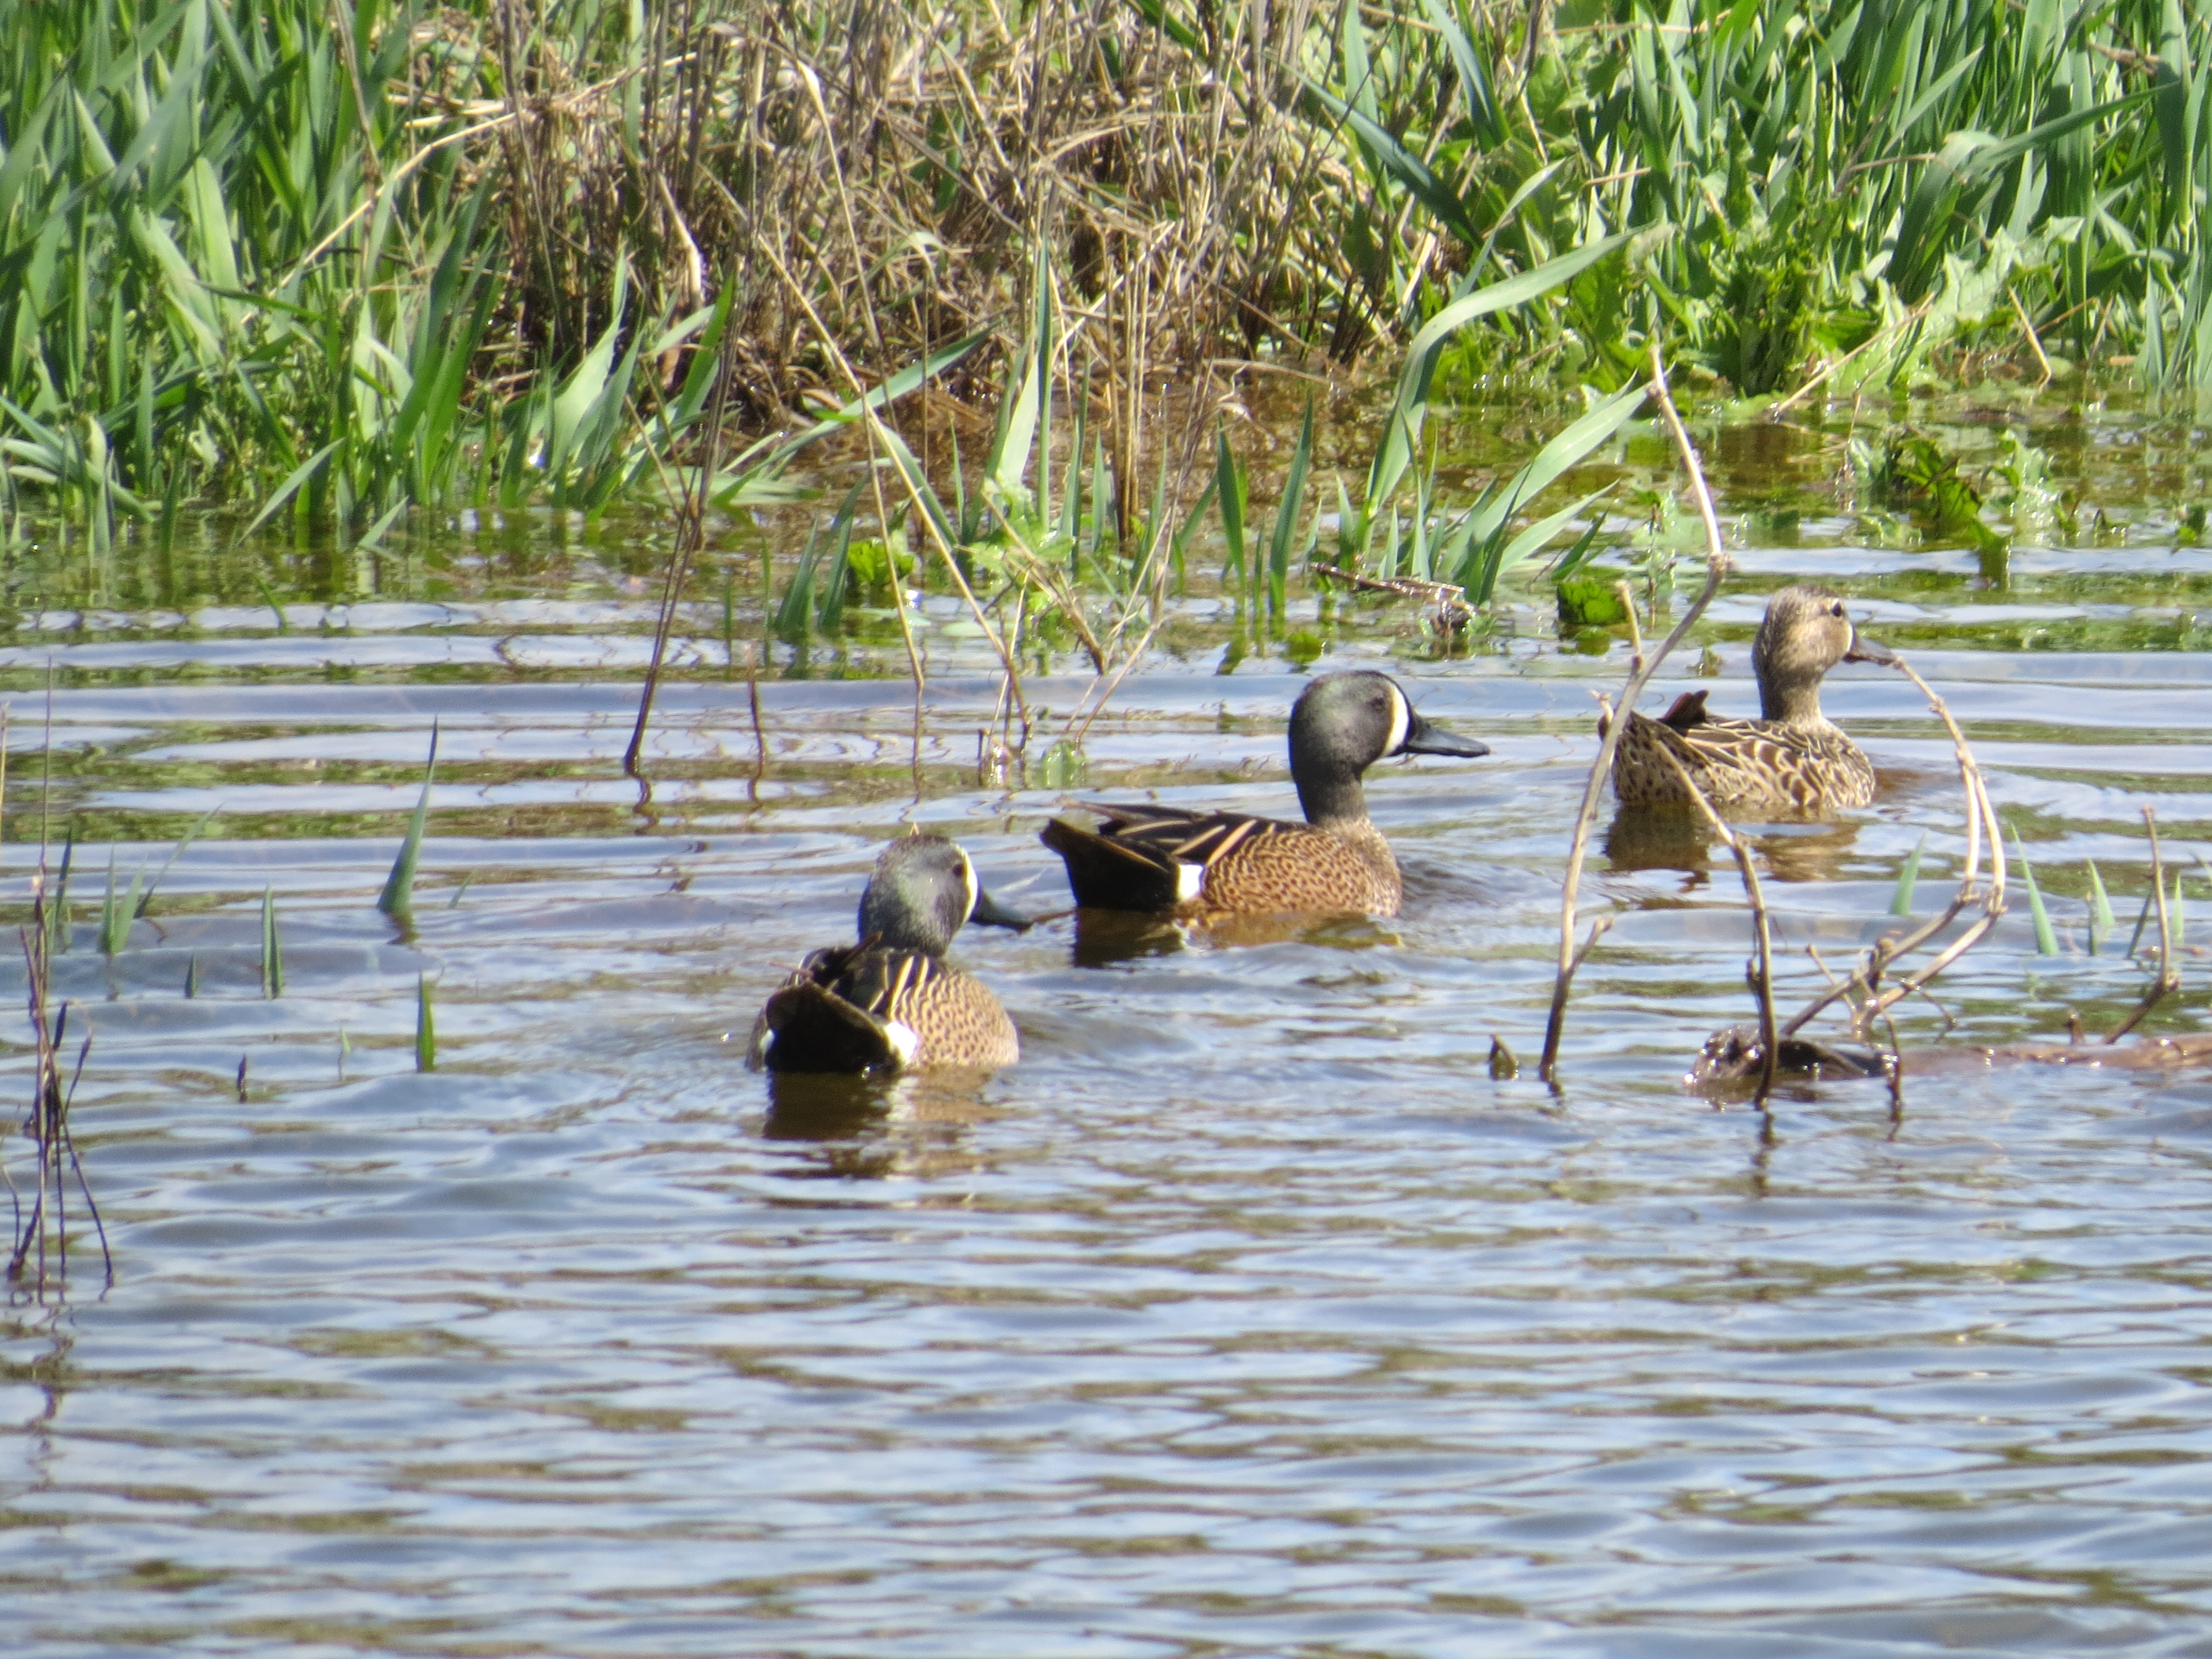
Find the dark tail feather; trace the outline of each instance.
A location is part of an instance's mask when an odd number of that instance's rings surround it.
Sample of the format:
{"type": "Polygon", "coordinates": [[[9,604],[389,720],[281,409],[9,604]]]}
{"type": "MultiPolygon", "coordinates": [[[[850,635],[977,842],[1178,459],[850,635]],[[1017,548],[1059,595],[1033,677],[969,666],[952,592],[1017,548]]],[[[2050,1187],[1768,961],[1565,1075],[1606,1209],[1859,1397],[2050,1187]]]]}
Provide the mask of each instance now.
{"type": "Polygon", "coordinates": [[[1706,707],[1708,692],[1703,689],[1680,694],[1658,722],[1679,732],[1685,732],[1711,721],[1706,707]]]}
{"type": "Polygon", "coordinates": [[[1121,910],[1160,911],[1174,909],[1177,901],[1176,875],[1157,860],[1096,832],[1060,819],[1052,819],[1041,832],[1041,840],[1064,860],[1071,888],[1079,906],[1121,910]]]}
{"type": "Polygon", "coordinates": [[[818,982],[800,982],[787,986],[769,997],[762,1018],[773,1038],[761,1062],[771,1072],[858,1073],[872,1069],[896,1067],[900,1060],[880,1026],[863,1011],[818,982]]]}

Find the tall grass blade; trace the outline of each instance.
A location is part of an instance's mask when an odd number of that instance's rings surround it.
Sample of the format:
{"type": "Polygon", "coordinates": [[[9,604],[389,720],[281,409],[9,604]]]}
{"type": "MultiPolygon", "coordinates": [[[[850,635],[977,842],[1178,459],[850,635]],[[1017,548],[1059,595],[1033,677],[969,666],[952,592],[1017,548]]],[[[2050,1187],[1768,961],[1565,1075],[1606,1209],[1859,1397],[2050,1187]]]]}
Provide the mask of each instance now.
{"type": "Polygon", "coordinates": [[[1246,477],[1231,449],[1225,428],[1218,430],[1214,495],[1224,535],[1225,554],[1221,579],[1225,587],[1233,579],[1241,588],[1246,580],[1247,565],[1244,532],[1246,502],[1246,477]]]}
{"type": "Polygon", "coordinates": [[[437,1042],[432,985],[427,975],[418,975],[417,1020],[415,1042],[416,1062],[417,1073],[434,1072],[437,1066],[437,1042]]]}
{"type": "Polygon", "coordinates": [[[264,999],[281,998],[285,992],[280,937],[272,884],[265,886],[261,916],[261,957],[260,968],[262,994],[264,999]]]}
{"type": "Polygon", "coordinates": [[[2091,955],[2099,954],[2103,939],[2110,935],[2116,924],[2107,892],[2094,860],[2089,860],[2087,866],[2091,899],[2088,937],[2091,955]]]}
{"type": "Polygon", "coordinates": [[[440,723],[434,720],[422,790],[401,847],[375,907],[381,912],[395,917],[405,917],[411,914],[413,889],[430,799],[440,736],[440,723]]]}
{"type": "Polygon", "coordinates": [[[2053,956],[2059,954],[2057,939],[2038,883],[2016,829],[2013,832],[2014,844],[2030,902],[2039,955],[2053,956]]]}
{"type": "MultiPolygon", "coordinates": [[[[156,890],[180,857],[215,819],[221,809],[218,805],[210,808],[189,827],[160,868],[146,884],[143,893],[139,893],[131,911],[133,917],[143,917],[148,914],[156,890]]],[[[134,892],[137,889],[134,877],[134,892]]]]}
{"type": "Polygon", "coordinates": [[[1313,401],[1309,398],[1273,526],[1268,563],[1268,591],[1270,615],[1279,623],[1285,613],[1287,603],[1286,589],[1291,555],[1310,466],[1314,414],[1313,401]]]}
{"type": "Polygon", "coordinates": [[[1896,917],[1906,917],[1911,915],[1915,890],[1928,836],[1924,832],[1901,867],[1888,913],[1896,917]]]}

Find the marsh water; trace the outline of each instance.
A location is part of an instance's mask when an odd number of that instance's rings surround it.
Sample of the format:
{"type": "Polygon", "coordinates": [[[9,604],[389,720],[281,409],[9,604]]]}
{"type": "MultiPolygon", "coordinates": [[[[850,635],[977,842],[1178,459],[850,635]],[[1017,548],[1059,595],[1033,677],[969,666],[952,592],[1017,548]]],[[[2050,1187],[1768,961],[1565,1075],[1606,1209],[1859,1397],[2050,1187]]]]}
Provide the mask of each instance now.
{"type": "MultiPolygon", "coordinates": [[[[0,1330],[0,1595],[9,1651],[599,1656],[2212,1653],[2212,1073],[1981,1066],[1789,1091],[1766,1110],[1685,1092],[1680,1077],[1706,1034],[1749,1016],[1741,890],[1717,848],[1620,830],[1595,853],[1583,903],[1619,917],[1579,981],[1557,1088],[1536,1081],[1565,846],[1593,743],[1591,692],[1618,687],[1630,647],[1618,630],[1559,639],[1538,588],[1517,589],[1498,628],[1441,648],[1403,601],[1295,602],[1308,645],[1226,652],[1227,606],[1202,585],[1084,736],[1081,789],[977,774],[1000,680],[954,599],[921,601],[931,678],[919,709],[876,616],[845,647],[772,642],[755,715],[711,598],[686,611],[641,792],[621,771],[665,535],[641,520],[465,521],[360,556],[283,555],[271,605],[221,575],[215,530],[167,556],[43,539],[9,567],[7,897],[75,824],[75,939],[55,980],[94,1038],[73,1113],[115,1260],[105,1289],[76,1212],[69,1294],[15,1304],[0,1330]],[[1380,766],[1369,798],[1409,872],[1405,915],[1243,939],[973,930],[956,947],[1018,1022],[1024,1062],[985,1080],[773,1086],[739,1064],[752,1011],[807,949],[843,939],[877,848],[909,822],[957,835],[1004,900],[1056,912],[1066,890],[1037,826],[1086,788],[1291,814],[1282,716],[1306,672],[1389,665],[1429,716],[1490,743],[1492,758],[1380,766]],[[440,763],[411,927],[374,909],[437,722],[440,763]],[[93,927],[113,845],[120,885],[214,810],[116,956],[93,927]],[[262,994],[264,892],[282,928],[283,995],[262,994]],[[434,984],[438,1067],[416,1069],[418,983],[434,984]]],[[[1908,1049],[2108,1028],[2148,977],[2115,939],[2088,952],[2087,860],[2130,929],[2146,890],[2141,807],[2155,807],[2183,886],[2188,984],[2148,1030],[2212,1028],[2212,557],[2188,522],[2212,434],[2188,416],[2045,396],[1922,411],[1978,465],[2005,432],[2033,442],[2079,508],[2017,526],[2008,569],[1839,494],[1838,432],[1744,423],[1710,434],[1740,571],[1650,700],[1705,685],[1717,711],[1752,712],[1747,646],[1766,591],[1799,577],[1829,581],[1948,699],[2033,863],[2061,950],[2039,956],[2026,905],[1898,1023],[1908,1049]]],[[[1792,1002],[1889,923],[1900,866],[1925,842],[1915,909],[1941,907],[1964,844],[1950,746],[1909,683],[1852,666],[1827,691],[1883,774],[1873,810],[1758,832],[1792,1002]]],[[[728,526],[738,659],[764,635],[753,570],[769,528],[728,526]]],[[[1091,684],[1066,654],[1027,678],[1043,751],[1091,684]]],[[[17,1018],[3,1082],[28,1101],[28,1024],[17,1018]]],[[[1629,484],[1662,476],[1648,434],[1618,458],[1629,484]]]]}

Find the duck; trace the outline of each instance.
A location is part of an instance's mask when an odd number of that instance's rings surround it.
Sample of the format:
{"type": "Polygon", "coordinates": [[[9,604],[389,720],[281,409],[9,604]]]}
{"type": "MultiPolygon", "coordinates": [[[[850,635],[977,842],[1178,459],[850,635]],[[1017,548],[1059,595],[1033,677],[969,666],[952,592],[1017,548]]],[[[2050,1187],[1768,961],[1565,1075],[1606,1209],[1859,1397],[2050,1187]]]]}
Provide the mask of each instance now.
{"type": "Polygon", "coordinates": [[[982,888],[966,851],[943,836],[917,832],[893,842],[880,854],[858,906],[857,944],[817,950],[768,1000],[753,1026],[747,1057],[753,1068],[769,1072],[887,1075],[934,1067],[992,1069],[1017,1063],[1020,1048],[1015,1026],[990,988],[943,960],[954,937],[967,922],[1024,930],[1032,922],[1001,905],[982,888]]]}
{"type": "Polygon", "coordinates": [[[1442,729],[1419,715],[1395,680],[1376,671],[1321,674],[1304,689],[1291,708],[1288,739],[1291,771],[1306,822],[1149,804],[1082,804],[1099,822],[1094,826],[1055,817],[1041,831],[1041,840],[1063,859],[1078,907],[1206,918],[1298,913],[1395,916],[1403,900],[1402,879],[1389,844],[1368,816],[1361,780],[1370,766],[1385,757],[1419,754],[1472,758],[1491,753],[1486,744],[1442,729]]]}
{"type": "Polygon", "coordinates": [[[1694,779],[1713,808],[1724,812],[1779,809],[1814,813],[1869,805],[1877,787],[1874,767],[1856,744],[1820,711],[1820,691],[1823,676],[1839,662],[1896,663],[1894,653],[1859,633],[1841,596],[1818,585],[1801,584],[1781,589],[1770,599],[1753,647],[1753,665],[1761,698],[1761,718],[1750,720],[1711,714],[1704,690],[1683,694],[1657,720],[1630,710],[1613,763],[1614,793],[1624,806],[1688,805],[1681,772],[1694,779]]]}

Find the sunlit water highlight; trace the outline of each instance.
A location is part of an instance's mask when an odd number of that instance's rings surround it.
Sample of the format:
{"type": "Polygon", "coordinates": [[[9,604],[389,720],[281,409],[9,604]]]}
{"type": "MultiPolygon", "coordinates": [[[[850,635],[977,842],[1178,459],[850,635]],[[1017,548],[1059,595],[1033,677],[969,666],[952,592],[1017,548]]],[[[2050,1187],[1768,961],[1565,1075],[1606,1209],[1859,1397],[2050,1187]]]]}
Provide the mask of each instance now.
{"type": "MultiPolygon", "coordinates": [[[[1024,1063],[984,1083],[772,1088],[738,1063],[752,1010],[806,949],[842,939],[879,840],[914,820],[959,836],[1002,898],[1056,910],[1065,887],[1034,831],[1067,791],[977,787],[975,738],[999,695],[981,647],[938,611],[918,757],[911,688],[894,681],[765,681],[761,763],[743,682],[706,673],[666,692],[650,805],[619,774],[647,605],[613,588],[588,600],[289,606],[48,611],[13,636],[8,890],[36,860],[46,662],[54,659],[52,825],[78,818],[77,939],[58,976],[97,1034],[76,1110],[118,1278],[0,1326],[0,1565],[9,1650],[585,1655],[1844,1655],[2212,1652],[2210,1077],[2017,1067],[1840,1086],[1720,1110],[1678,1086],[1698,1042],[1747,1014],[1745,915],[1725,858],[1615,842],[1585,895],[1622,913],[1577,990],[1560,1089],[1490,1075],[1493,1036],[1528,1060],[1540,1044],[1562,853],[1589,750],[1590,690],[1617,685],[1625,656],[1562,653],[1532,617],[1498,650],[1437,661],[1378,609],[1317,666],[1394,662],[1426,714],[1492,743],[1493,759],[1378,768],[1370,798],[1410,868],[1407,915],[1223,948],[975,931],[957,947],[1020,1024],[1024,1063]],[[112,962],[88,926],[118,833],[122,877],[221,806],[112,962]],[[411,930],[372,909],[438,720],[438,802],[411,930]],[[260,997],[262,890],[278,900],[287,994],[260,997]],[[416,983],[435,981],[441,1069],[414,1070],[416,983]]],[[[1684,653],[1653,698],[1707,684],[1720,709],[1749,709],[1745,643],[1766,588],[1802,574],[1844,585],[1974,732],[2002,813],[2026,836],[2067,951],[2039,958],[2024,905],[1962,969],[1899,1015],[1907,1045],[2061,1035],[2069,1008],[2109,1026],[2142,990],[2142,968],[2086,950],[2084,859],[2096,858],[2130,927],[2143,890],[2140,805],[2155,805],[2180,868],[2212,844],[2212,635],[2195,632],[2212,558],[2145,523],[2107,547],[2016,550],[2008,593],[1974,587],[1972,556],[1859,546],[1844,520],[1746,545],[1741,578],[1714,614],[1717,680],[1684,653]]],[[[1792,998],[1879,932],[1901,862],[1926,836],[1918,910],[1940,905],[1963,843],[1948,746],[1909,684],[1855,668],[1828,695],[1885,774],[1873,811],[1764,835],[1792,998]]],[[[1301,682],[1279,659],[1219,678],[1212,650],[1151,662],[1089,732],[1090,783],[1288,814],[1280,714],[1301,682]]],[[[2150,1029],[2203,1030],[2209,975],[2192,955],[2186,996],[2150,1029]]],[[[1087,683],[1065,675],[1026,688],[1064,716],[1087,683]]],[[[719,662],[713,607],[700,608],[689,660],[719,662]]]]}

